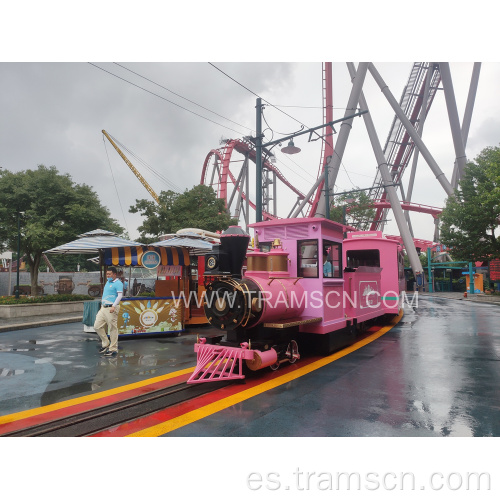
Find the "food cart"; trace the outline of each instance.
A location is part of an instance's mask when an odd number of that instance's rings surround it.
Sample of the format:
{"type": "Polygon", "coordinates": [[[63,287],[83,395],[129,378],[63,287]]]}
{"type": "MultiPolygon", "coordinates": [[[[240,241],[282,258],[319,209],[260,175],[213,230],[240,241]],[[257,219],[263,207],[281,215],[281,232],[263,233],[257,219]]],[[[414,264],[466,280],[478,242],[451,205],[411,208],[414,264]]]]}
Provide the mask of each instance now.
{"type": "MultiPolygon", "coordinates": [[[[128,288],[121,302],[118,325],[120,337],[125,337],[149,334],[179,334],[184,331],[185,325],[208,323],[203,311],[202,300],[203,286],[195,279],[197,267],[203,258],[197,257],[211,250],[213,245],[197,234],[169,235],[165,239],[150,245],[145,245],[120,238],[114,233],[98,229],[81,235],[76,240],[47,251],[44,253],[77,254],[97,253],[101,269],[100,278],[102,287],[107,267],[114,266],[124,273],[124,280],[128,272],[128,288]],[[149,270],[153,284],[149,296],[140,296],[145,287],[132,287],[132,269],[149,270]],[[130,296],[134,289],[138,296],[130,296]]],[[[101,301],[85,301],[83,315],[84,331],[94,331],[93,326],[101,301]]]]}
{"type": "Polygon", "coordinates": [[[187,248],[172,247],[168,248],[153,246],[140,246],[138,247],[117,247],[104,250],[104,263],[105,267],[113,266],[118,267],[143,267],[152,271],[156,270],[157,276],[154,288],[154,296],[124,297],[121,302],[118,323],[119,337],[158,334],[179,334],[184,331],[186,302],[189,297],[189,292],[186,296],[186,278],[189,272],[190,258],[187,248]]]}

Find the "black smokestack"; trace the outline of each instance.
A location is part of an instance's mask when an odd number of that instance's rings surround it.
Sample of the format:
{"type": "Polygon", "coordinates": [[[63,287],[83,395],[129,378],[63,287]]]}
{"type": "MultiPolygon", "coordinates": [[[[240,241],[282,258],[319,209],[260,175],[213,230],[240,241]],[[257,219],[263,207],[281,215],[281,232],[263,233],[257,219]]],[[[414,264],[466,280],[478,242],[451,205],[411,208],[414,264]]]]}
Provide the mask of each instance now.
{"type": "Polygon", "coordinates": [[[250,236],[244,232],[242,228],[238,226],[231,226],[225,231],[224,231],[221,237],[221,250],[229,256],[229,264],[231,275],[237,277],[241,277],[241,272],[245,257],[247,252],[250,236]]]}
{"type": "Polygon", "coordinates": [[[221,236],[221,244],[213,246],[212,251],[205,256],[205,276],[230,276],[241,278],[242,274],[242,268],[250,240],[250,236],[243,231],[241,227],[237,226],[230,226],[221,236]]]}

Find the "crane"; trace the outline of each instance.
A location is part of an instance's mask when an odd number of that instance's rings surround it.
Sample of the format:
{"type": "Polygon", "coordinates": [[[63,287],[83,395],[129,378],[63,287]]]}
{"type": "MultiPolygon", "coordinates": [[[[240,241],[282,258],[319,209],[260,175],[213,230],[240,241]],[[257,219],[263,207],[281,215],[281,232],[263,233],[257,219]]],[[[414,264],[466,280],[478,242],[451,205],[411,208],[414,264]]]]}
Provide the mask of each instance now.
{"type": "Polygon", "coordinates": [[[143,177],[140,173],[128,159],[116,144],[111,138],[105,130],[102,130],[102,132],[113,146],[128,166],[140,181],[153,198],[159,205],[161,204],[157,194],[155,192],[143,177]]]}

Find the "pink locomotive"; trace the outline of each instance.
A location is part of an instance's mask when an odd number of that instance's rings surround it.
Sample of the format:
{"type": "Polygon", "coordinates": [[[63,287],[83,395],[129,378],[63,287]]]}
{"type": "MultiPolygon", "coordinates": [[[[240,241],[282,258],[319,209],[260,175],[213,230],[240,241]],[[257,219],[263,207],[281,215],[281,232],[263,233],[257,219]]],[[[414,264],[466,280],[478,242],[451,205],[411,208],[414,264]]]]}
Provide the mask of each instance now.
{"type": "Polygon", "coordinates": [[[276,370],[283,361],[293,363],[301,357],[298,349],[327,354],[353,342],[356,332],[363,329],[365,322],[386,314],[398,314],[401,304],[401,292],[404,288],[404,274],[402,249],[397,241],[387,239],[378,231],[348,233],[344,240],[342,224],[321,218],[273,220],[252,224],[255,234],[253,248],[247,252],[250,238],[240,227],[230,227],[221,237],[221,241],[205,259],[206,279],[205,313],[211,325],[221,329],[221,335],[199,339],[195,346],[197,365],[188,383],[193,383],[244,378],[244,367],[253,371],[267,367],[276,370]],[[246,257],[246,268],[243,272],[246,257]]]}

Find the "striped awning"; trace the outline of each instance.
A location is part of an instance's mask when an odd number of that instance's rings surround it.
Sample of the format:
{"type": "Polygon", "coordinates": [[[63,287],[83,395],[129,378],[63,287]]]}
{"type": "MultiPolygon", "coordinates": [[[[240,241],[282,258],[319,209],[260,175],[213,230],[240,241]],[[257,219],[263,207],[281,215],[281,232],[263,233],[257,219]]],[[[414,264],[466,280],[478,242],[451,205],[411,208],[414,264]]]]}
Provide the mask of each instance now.
{"type": "Polygon", "coordinates": [[[188,248],[173,247],[139,246],[141,247],[123,247],[109,248],[104,250],[104,264],[108,266],[112,265],[117,266],[142,266],[142,255],[147,251],[156,251],[161,257],[161,265],[189,265],[190,263],[188,248]]]}
{"type": "Polygon", "coordinates": [[[80,235],[78,239],[43,252],[45,253],[64,254],[88,254],[99,253],[100,250],[114,248],[112,247],[141,246],[141,243],[121,238],[114,233],[98,229],[84,234],[80,235]]]}
{"type": "Polygon", "coordinates": [[[204,255],[212,250],[213,244],[207,241],[205,241],[199,237],[195,238],[188,236],[183,236],[173,235],[169,238],[157,242],[151,243],[152,246],[169,248],[170,247],[185,247],[189,249],[189,254],[195,256],[204,255]]]}

